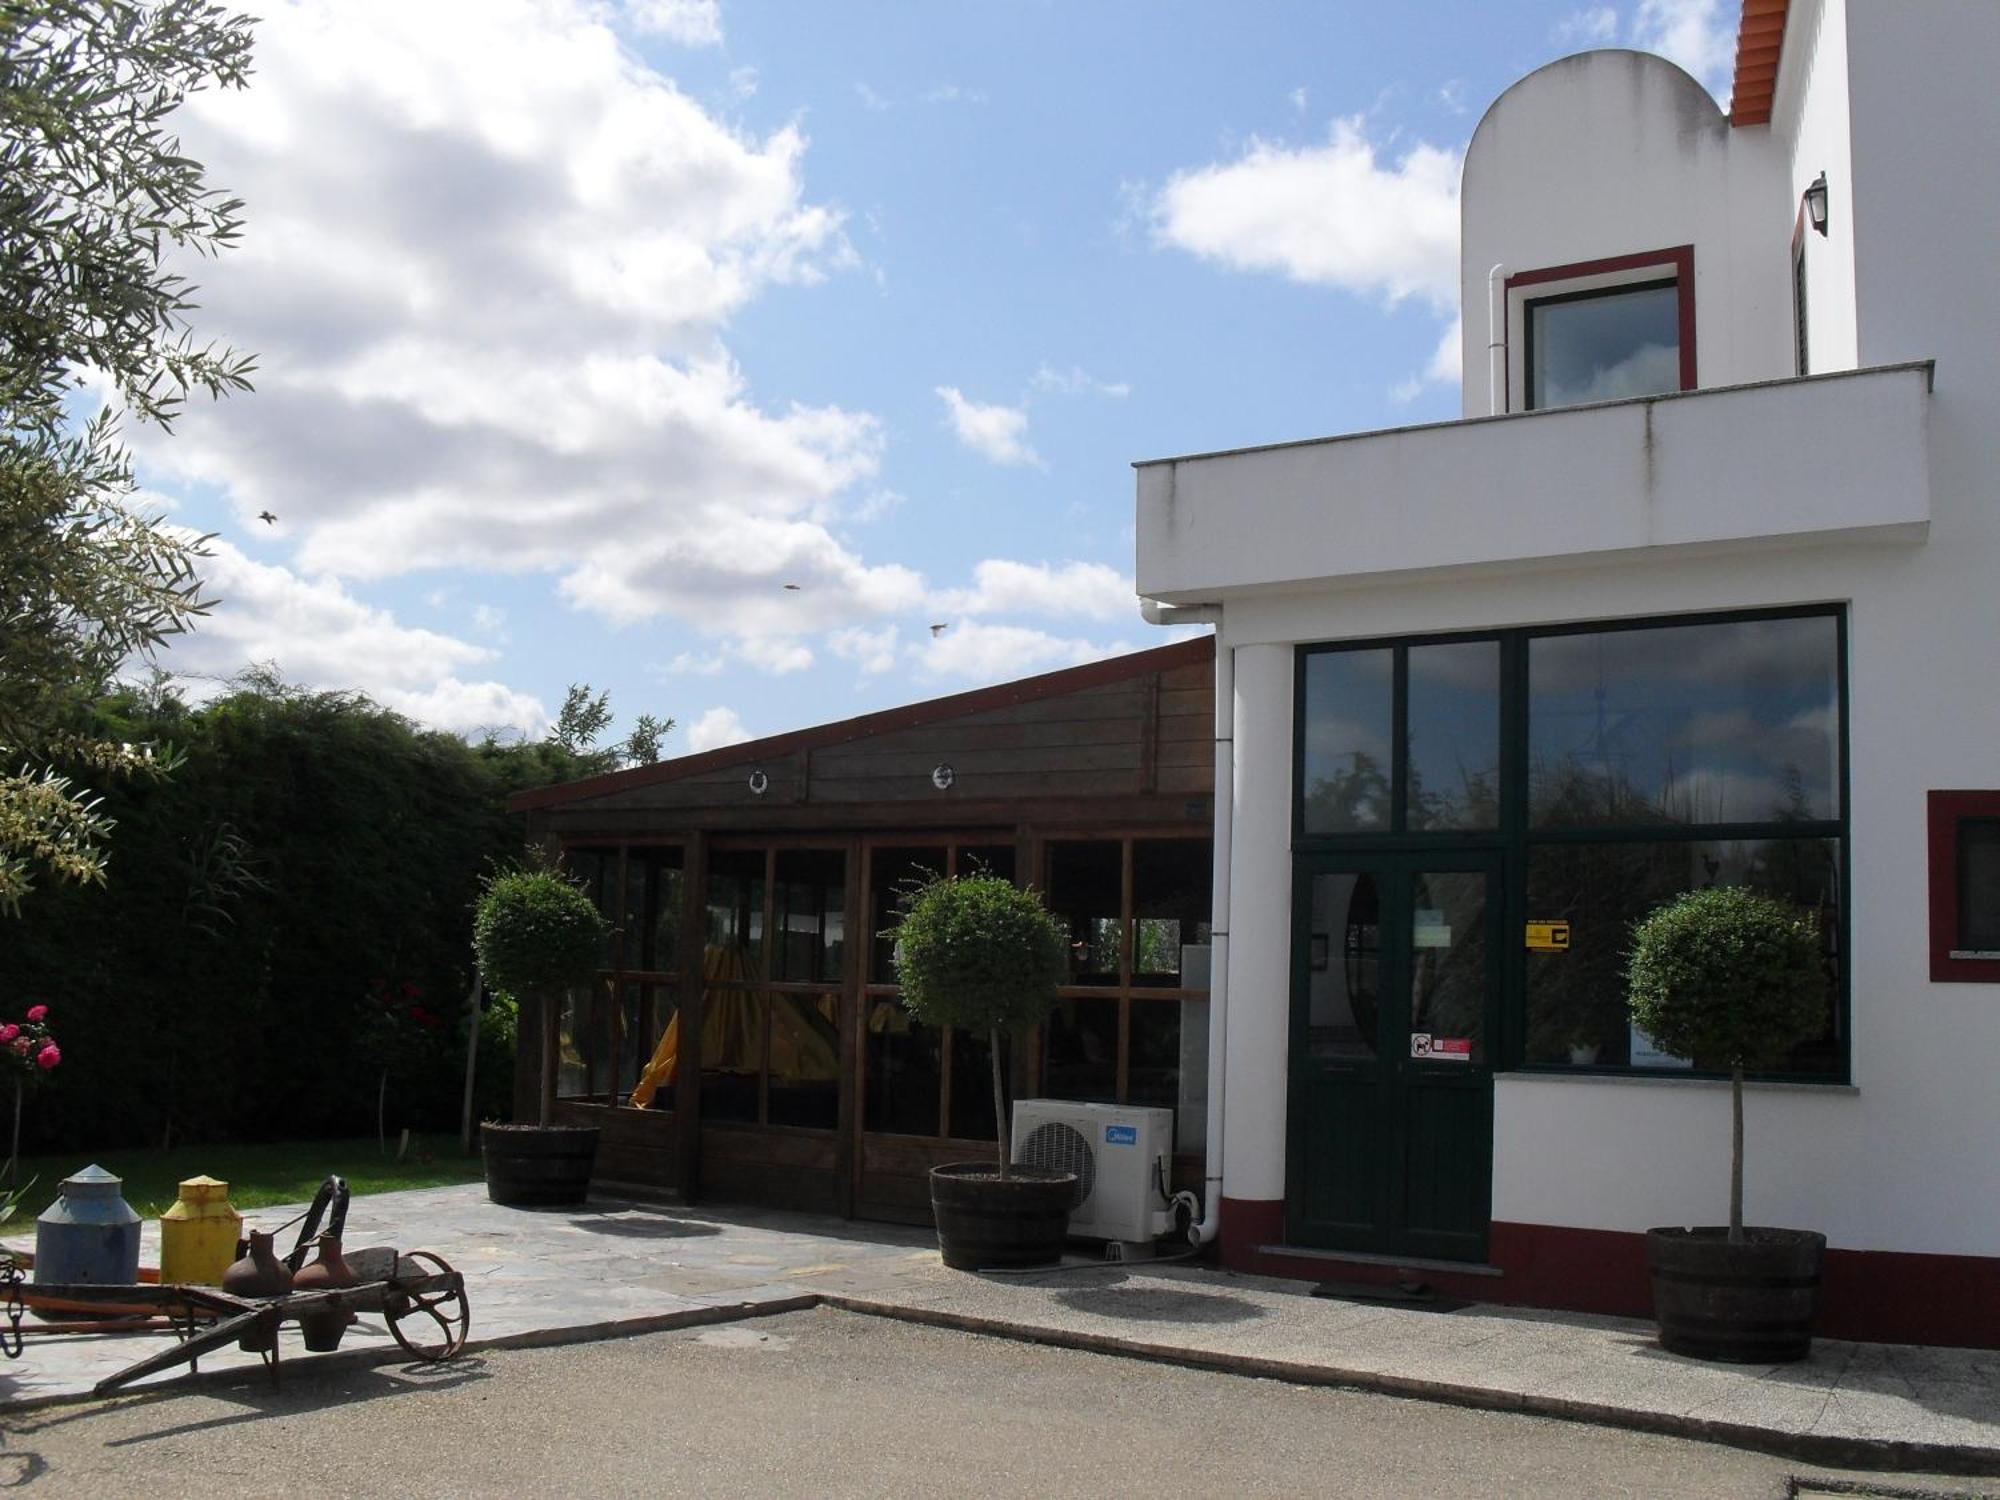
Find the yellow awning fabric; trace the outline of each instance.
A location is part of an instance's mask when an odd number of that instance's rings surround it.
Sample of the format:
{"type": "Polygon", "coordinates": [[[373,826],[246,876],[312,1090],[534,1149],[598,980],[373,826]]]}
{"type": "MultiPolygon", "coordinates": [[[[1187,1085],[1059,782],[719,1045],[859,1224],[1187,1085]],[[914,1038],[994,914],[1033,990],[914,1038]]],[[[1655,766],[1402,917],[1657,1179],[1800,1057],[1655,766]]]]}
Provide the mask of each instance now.
{"type": "MultiPolygon", "coordinates": [[[[710,945],[704,950],[702,1065],[705,1070],[755,1075],[760,1067],[762,1021],[766,1005],[772,1006],[770,1067],[774,1078],[832,1080],[838,1077],[838,998],[832,995],[816,996],[810,1010],[775,1002],[787,998],[754,988],[763,978],[754,959],[743,948],[710,945]]],[[[677,1071],[680,1017],[677,1012],[669,1023],[629,1099],[631,1108],[649,1108],[660,1089],[673,1084],[677,1071]]]]}

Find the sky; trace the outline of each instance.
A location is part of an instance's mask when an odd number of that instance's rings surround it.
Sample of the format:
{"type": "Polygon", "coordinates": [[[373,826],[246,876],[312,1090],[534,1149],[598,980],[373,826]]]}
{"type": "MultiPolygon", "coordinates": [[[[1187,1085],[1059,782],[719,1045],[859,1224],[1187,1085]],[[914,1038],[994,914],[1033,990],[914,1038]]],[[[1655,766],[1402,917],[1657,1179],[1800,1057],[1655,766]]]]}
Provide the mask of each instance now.
{"type": "Polygon", "coordinates": [[[1639,46],[1672,57],[1725,99],[1734,43],[1734,0],[1302,0],[967,0],[266,0],[250,88],[197,96],[175,117],[186,151],[246,207],[242,245],[194,268],[197,332],[256,354],[255,393],[192,403],[170,434],[127,425],[145,503],[215,540],[204,571],[216,610],[159,661],[198,700],[253,663],[309,689],[358,691],[425,724],[468,735],[539,736],[573,682],[608,691],[620,727],[644,712],[677,720],[665,753],[683,754],[1164,643],[1133,600],[1133,460],[1456,417],[1457,180],[1464,147],[1487,102],[1536,65],[1591,46],[1639,46]]]}

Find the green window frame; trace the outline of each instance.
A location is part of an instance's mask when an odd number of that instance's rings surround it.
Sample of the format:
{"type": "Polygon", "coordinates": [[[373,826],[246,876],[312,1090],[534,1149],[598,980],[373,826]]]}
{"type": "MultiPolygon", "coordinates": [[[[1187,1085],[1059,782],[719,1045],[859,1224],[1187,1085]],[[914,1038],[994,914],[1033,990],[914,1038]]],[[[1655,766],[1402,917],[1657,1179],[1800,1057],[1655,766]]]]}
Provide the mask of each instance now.
{"type": "MultiPolygon", "coordinates": [[[[1526,949],[1526,924],[1553,914],[1529,909],[1531,876],[1569,862],[1587,883],[1603,869],[1625,870],[1628,891],[1667,890],[1677,864],[1701,873],[1692,883],[1743,878],[1810,889],[1821,906],[1833,983],[1828,1035],[1795,1053],[1791,1069],[1761,1076],[1795,1082],[1847,1083],[1851,1075],[1850,976],[1846,961],[1852,876],[1849,839],[1847,638],[1845,610],[1836,605],[1578,622],[1558,626],[1432,634],[1301,645],[1297,651],[1294,706],[1293,843],[1295,859],[1340,852],[1493,851],[1501,860],[1505,929],[1511,938],[1500,966],[1500,1024],[1491,1055],[1502,1070],[1555,1074],[1717,1076],[1665,1058],[1637,1064],[1615,1060],[1618,1045],[1638,1048],[1642,1039],[1605,1037],[1601,1061],[1583,1044],[1558,1051],[1548,1024],[1549,973],[1561,973],[1560,960],[1526,949]],[[1657,811],[1648,819],[1569,826],[1532,824],[1530,662],[1535,643],[1559,638],[1791,620],[1825,620],[1831,633],[1832,766],[1815,796],[1794,794],[1791,806],[1766,817],[1744,818],[1726,795],[1712,801],[1713,816],[1665,820],[1657,811]],[[1498,650],[1498,791],[1491,826],[1435,829],[1412,817],[1410,765],[1410,653],[1426,646],[1490,641],[1498,650]],[[1366,829],[1332,830],[1309,807],[1309,684],[1315,660],[1331,654],[1388,651],[1391,676],[1386,815],[1366,829]],[[1543,1004],[1531,1011],[1531,984],[1543,1004]]],[[[1600,941],[1594,960],[1600,994],[1621,954],[1607,956],[1600,941]]],[[[1746,681],[1732,689],[1751,702],[1764,685],[1746,681]]]]}

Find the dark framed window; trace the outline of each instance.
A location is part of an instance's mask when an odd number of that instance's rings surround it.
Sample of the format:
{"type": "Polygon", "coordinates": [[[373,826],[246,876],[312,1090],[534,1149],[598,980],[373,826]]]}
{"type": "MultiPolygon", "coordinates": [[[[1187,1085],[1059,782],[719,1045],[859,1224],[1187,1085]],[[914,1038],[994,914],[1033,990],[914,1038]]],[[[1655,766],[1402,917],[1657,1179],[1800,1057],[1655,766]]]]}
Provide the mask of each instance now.
{"type": "MultiPolygon", "coordinates": [[[[570,846],[563,853],[564,868],[591,897],[608,923],[597,983],[566,998],[558,1025],[557,1093],[560,1098],[608,1104],[628,1103],[655,1061],[664,1066],[673,1049],[672,1031],[678,1012],[683,852],[677,845],[570,846]]],[[[655,1080],[645,1095],[654,1108],[671,1108],[674,1091],[655,1080]]]]}
{"type": "Polygon", "coordinates": [[[2000,790],[1933,790],[1928,795],[1931,976],[1933,981],[2000,983],[2000,790]]]}
{"type": "Polygon", "coordinates": [[[1795,353],[1795,372],[1800,378],[1810,374],[1809,341],[1808,292],[1805,238],[1802,229],[1795,232],[1792,250],[1792,279],[1795,353]]]}
{"type": "Polygon", "coordinates": [[[1510,276],[1506,281],[1507,318],[1515,351],[1509,362],[1509,410],[1537,410],[1695,389],[1697,379],[1693,246],[1682,246],[1604,259],[1533,269],[1510,276]]]}
{"type": "MultiPolygon", "coordinates": [[[[1783,897],[1819,914],[1830,984],[1823,1030],[1796,1049],[1778,1076],[1835,1080],[1847,1075],[1845,964],[1847,853],[1844,617],[1837,609],[1813,608],[1301,648],[1296,713],[1295,847],[1299,852],[1482,849],[1500,854],[1510,921],[1521,938],[1501,968],[1503,1032],[1494,1054],[1507,1066],[1562,1069],[1687,1069],[1689,1060],[1664,1057],[1626,1019],[1624,973],[1632,925],[1678,893],[1710,885],[1741,885],[1783,897]],[[1567,945],[1529,944],[1530,923],[1563,925],[1567,945]]],[[[2000,793],[1990,867],[1975,834],[1961,888],[2000,892],[2000,793]]]]}

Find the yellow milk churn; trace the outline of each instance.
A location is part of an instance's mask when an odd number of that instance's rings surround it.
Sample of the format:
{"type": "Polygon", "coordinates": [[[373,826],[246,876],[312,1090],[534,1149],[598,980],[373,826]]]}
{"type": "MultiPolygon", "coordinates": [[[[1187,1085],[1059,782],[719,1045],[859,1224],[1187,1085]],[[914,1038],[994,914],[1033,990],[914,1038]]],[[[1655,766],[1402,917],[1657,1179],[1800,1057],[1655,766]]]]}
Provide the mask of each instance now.
{"type": "Polygon", "coordinates": [[[203,1175],[181,1181],[178,1201],[162,1215],[160,1279],[163,1284],[219,1285],[225,1270],[235,1261],[243,1217],[227,1201],[228,1183],[203,1175]]]}

